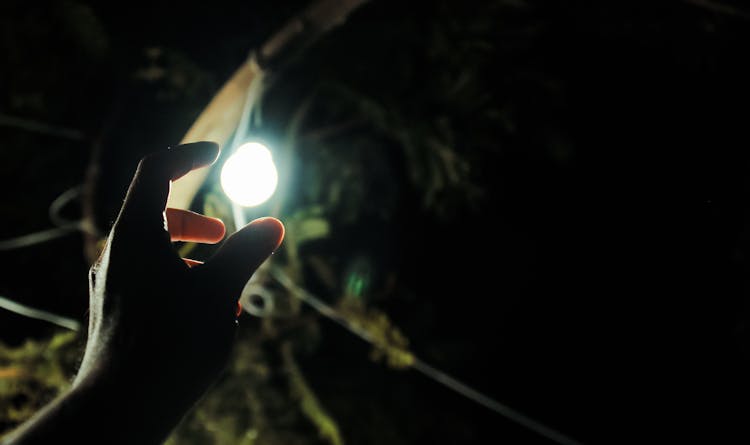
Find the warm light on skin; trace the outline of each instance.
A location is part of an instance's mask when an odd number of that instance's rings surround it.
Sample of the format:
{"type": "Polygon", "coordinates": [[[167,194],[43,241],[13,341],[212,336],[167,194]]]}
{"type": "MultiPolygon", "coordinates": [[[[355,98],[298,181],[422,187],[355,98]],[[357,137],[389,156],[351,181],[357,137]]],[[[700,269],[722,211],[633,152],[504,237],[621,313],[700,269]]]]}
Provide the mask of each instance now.
{"type": "Polygon", "coordinates": [[[269,149],[260,143],[251,142],[241,145],[229,158],[222,167],[220,180],[223,190],[232,201],[239,205],[247,207],[257,206],[268,200],[275,191],[278,181],[278,174],[269,149]]]}

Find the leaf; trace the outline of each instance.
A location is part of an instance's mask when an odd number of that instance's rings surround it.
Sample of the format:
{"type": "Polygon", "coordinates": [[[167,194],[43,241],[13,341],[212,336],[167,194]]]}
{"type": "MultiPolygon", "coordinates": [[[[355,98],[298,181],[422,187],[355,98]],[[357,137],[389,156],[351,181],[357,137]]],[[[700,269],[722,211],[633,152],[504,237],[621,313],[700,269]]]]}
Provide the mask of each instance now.
{"type": "Polygon", "coordinates": [[[329,221],[321,217],[313,217],[301,221],[296,224],[293,235],[296,241],[300,244],[305,242],[327,237],[330,232],[330,226],[329,221]]]}

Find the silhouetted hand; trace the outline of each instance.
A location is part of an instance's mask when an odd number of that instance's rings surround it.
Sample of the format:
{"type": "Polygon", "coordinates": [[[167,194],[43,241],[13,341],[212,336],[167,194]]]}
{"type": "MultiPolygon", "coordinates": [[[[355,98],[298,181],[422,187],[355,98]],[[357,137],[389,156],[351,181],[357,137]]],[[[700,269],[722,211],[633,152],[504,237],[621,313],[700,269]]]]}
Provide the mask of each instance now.
{"type": "Polygon", "coordinates": [[[101,443],[159,443],[216,378],[226,363],[232,346],[237,322],[237,301],[246,282],[261,263],[280,245],[284,232],[282,224],[272,217],[255,220],[231,236],[206,264],[180,258],[171,243],[176,240],[215,243],[223,238],[225,230],[222,221],[183,210],[165,209],[171,182],[194,169],[211,164],[219,154],[217,144],[202,142],[183,145],[147,156],[139,165],[118,218],[110,233],[100,258],[90,271],[90,317],[88,342],[81,367],[71,392],[26,427],[13,443],[44,443],[52,438],[61,443],[68,439],[81,442],[96,441],[98,429],[119,428],[122,418],[129,419],[135,432],[132,436],[122,432],[111,431],[120,437],[101,438],[101,443]],[[89,418],[90,422],[81,426],[79,417],[89,418]]]}
{"type": "Polygon", "coordinates": [[[170,242],[176,240],[215,243],[223,238],[225,230],[222,221],[183,210],[165,209],[171,181],[180,178],[191,170],[211,164],[219,154],[218,145],[210,143],[193,143],[149,155],[140,162],[121,211],[99,260],[90,272],[91,290],[89,341],[78,380],[87,378],[89,373],[102,371],[127,378],[138,378],[155,385],[152,389],[163,391],[169,388],[193,399],[198,397],[219,373],[228,358],[236,326],[237,302],[244,285],[256,269],[280,244],[284,230],[280,222],[271,218],[256,220],[230,237],[212,259],[203,265],[179,257],[170,242]]]}

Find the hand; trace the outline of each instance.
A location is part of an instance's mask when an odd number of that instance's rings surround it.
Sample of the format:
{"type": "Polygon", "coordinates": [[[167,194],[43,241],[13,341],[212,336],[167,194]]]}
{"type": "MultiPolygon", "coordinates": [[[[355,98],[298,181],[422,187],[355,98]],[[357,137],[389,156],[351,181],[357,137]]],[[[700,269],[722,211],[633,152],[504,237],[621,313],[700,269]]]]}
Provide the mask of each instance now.
{"type": "Polygon", "coordinates": [[[252,222],[230,237],[206,264],[179,258],[170,242],[178,240],[215,243],[223,238],[225,230],[222,221],[182,210],[165,209],[171,182],[192,170],[213,163],[219,152],[217,144],[202,142],[184,145],[148,156],[141,161],[122,208],[99,259],[90,272],[90,309],[89,336],[82,364],[71,390],[53,402],[1,442],[10,445],[32,445],[54,443],[99,444],[155,444],[161,442],[218,375],[228,359],[236,327],[237,301],[246,282],[257,268],[282,242],[284,226],[274,218],[263,218],[252,222]]]}
{"type": "Polygon", "coordinates": [[[128,389],[128,394],[117,393],[117,397],[131,397],[138,403],[149,403],[156,411],[153,415],[179,418],[199,398],[218,375],[229,357],[236,327],[237,301],[246,282],[261,263],[280,245],[284,232],[282,224],[272,217],[255,220],[230,237],[212,258],[204,264],[179,258],[170,241],[218,242],[224,237],[225,228],[220,220],[182,210],[165,209],[171,181],[179,178],[193,169],[212,164],[219,152],[217,144],[201,142],[183,145],[147,156],[139,165],[118,218],[112,229],[100,258],[90,271],[90,312],[89,337],[82,365],[74,386],[104,387],[108,391],[120,384],[128,389]]]}

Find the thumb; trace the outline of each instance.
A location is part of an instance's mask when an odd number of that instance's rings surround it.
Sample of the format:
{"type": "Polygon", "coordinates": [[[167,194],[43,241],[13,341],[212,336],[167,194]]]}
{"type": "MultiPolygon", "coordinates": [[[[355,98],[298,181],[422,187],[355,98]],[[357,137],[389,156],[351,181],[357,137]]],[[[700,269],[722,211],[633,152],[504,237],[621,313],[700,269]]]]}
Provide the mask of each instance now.
{"type": "Polygon", "coordinates": [[[245,285],[255,271],[280,245],[283,239],[285,230],[283,224],[275,218],[267,217],[254,220],[239,231],[230,236],[214,256],[201,267],[211,282],[220,286],[222,294],[234,301],[238,300],[245,285]]]}

